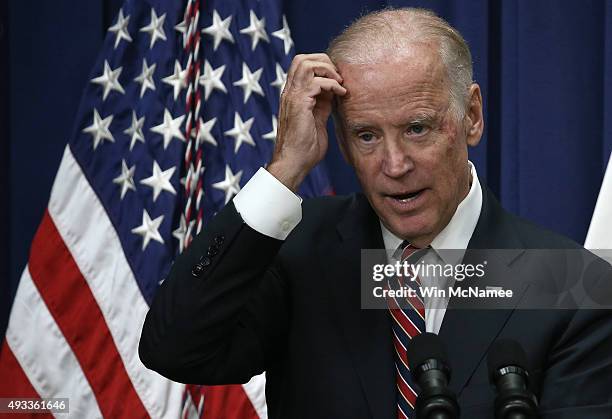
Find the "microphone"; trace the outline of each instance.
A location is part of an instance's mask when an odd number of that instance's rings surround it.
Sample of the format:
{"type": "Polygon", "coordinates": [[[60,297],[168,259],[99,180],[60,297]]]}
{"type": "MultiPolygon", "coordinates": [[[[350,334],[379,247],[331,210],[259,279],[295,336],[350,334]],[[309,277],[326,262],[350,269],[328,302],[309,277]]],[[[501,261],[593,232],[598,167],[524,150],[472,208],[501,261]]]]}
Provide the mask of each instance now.
{"type": "Polygon", "coordinates": [[[529,379],[527,356],[519,343],[509,339],[498,339],[494,343],[489,351],[487,362],[490,383],[495,386],[497,394],[495,401],[495,419],[529,419],[538,417],[536,396],[528,389],[529,379]]]}
{"type": "Polygon", "coordinates": [[[455,395],[448,387],[451,370],[449,366],[448,358],[444,343],[435,333],[421,333],[413,338],[407,346],[407,356],[412,377],[420,388],[416,403],[416,419],[451,419],[458,418],[460,409],[455,395]]]}

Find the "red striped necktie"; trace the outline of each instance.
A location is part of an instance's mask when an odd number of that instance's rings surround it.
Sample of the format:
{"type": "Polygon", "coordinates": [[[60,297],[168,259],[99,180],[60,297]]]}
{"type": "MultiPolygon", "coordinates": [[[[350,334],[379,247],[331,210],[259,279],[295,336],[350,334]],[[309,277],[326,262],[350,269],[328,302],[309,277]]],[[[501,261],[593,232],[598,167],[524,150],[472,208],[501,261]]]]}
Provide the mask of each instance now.
{"type": "MultiPolygon", "coordinates": [[[[395,290],[402,286],[407,286],[415,290],[415,296],[403,299],[387,297],[387,301],[392,320],[393,341],[395,352],[398,419],[414,418],[417,394],[418,390],[410,374],[406,352],[406,348],[412,338],[425,331],[425,311],[422,297],[420,291],[420,278],[413,276],[415,278],[397,277],[395,287],[389,287],[395,290]]],[[[400,255],[399,259],[403,262],[418,249],[412,246],[404,240],[398,249],[396,254],[400,255]]]]}

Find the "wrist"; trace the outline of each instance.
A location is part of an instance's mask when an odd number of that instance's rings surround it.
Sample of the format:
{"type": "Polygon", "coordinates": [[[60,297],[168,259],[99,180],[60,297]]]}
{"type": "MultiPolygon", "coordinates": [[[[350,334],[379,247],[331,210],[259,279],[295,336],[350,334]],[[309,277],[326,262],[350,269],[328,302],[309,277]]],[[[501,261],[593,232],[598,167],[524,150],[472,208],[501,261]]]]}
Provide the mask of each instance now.
{"type": "Polygon", "coordinates": [[[278,160],[280,161],[273,161],[267,166],[266,170],[293,192],[296,193],[301,183],[307,175],[309,170],[301,167],[300,165],[294,163],[278,160]]]}

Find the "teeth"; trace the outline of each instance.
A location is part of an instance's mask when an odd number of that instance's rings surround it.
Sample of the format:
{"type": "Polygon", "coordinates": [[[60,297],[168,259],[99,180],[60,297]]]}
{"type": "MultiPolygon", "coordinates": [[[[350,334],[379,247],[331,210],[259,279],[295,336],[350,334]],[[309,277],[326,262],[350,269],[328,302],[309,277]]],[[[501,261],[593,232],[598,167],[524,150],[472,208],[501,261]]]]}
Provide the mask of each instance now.
{"type": "Polygon", "coordinates": [[[415,199],[419,194],[420,193],[416,193],[406,198],[400,199],[398,199],[400,202],[405,203],[409,202],[415,199]]]}
{"type": "Polygon", "coordinates": [[[422,191],[420,190],[418,191],[413,193],[402,195],[398,195],[392,196],[393,198],[394,199],[402,203],[406,203],[411,201],[415,199],[419,196],[422,191]]]}

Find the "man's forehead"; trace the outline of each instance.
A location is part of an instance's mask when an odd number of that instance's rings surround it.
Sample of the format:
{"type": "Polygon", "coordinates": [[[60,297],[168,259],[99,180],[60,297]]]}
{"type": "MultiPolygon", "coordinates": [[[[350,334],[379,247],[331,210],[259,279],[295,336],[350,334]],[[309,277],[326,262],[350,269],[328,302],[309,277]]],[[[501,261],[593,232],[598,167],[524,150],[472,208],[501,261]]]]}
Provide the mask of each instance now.
{"type": "Polygon", "coordinates": [[[418,70],[431,71],[442,67],[442,63],[437,44],[430,42],[420,42],[401,49],[381,46],[378,50],[372,51],[367,60],[361,61],[343,60],[339,60],[336,65],[343,77],[362,74],[365,70],[376,69],[380,72],[387,70],[394,71],[399,67],[413,71],[418,70]]]}
{"type": "Polygon", "coordinates": [[[361,110],[370,106],[375,107],[394,104],[400,105],[414,101],[438,101],[447,98],[448,83],[446,73],[438,59],[416,61],[411,59],[402,59],[378,64],[343,64],[339,65],[340,72],[343,78],[343,85],[347,90],[346,96],[339,98],[338,105],[346,111],[355,106],[361,110]]]}

